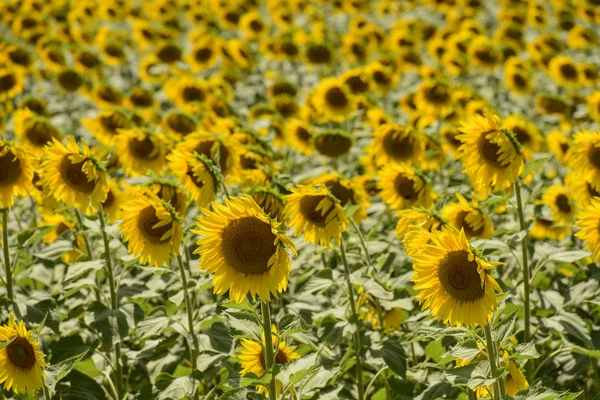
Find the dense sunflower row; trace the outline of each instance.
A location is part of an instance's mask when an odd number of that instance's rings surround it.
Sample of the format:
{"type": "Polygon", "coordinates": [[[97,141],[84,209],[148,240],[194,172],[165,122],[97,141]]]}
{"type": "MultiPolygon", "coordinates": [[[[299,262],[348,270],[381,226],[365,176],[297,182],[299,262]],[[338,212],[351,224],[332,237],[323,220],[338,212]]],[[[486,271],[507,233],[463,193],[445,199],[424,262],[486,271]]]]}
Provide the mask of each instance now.
{"type": "Polygon", "coordinates": [[[0,397],[60,399],[337,399],[488,398],[591,399],[600,388],[598,341],[600,330],[600,46],[600,6],[597,0],[331,0],[104,0],[6,0],[0,4],[0,204],[3,258],[0,340],[0,397]]]}

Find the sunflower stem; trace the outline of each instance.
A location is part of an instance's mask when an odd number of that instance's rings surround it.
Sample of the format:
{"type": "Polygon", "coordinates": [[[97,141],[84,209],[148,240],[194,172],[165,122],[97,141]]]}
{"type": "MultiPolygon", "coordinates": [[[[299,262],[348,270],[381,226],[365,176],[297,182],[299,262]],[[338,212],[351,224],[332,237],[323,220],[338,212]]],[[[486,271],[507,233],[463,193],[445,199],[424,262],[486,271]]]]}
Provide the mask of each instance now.
{"type": "Polygon", "coordinates": [[[477,400],[475,392],[471,389],[467,387],[468,400],[477,400]]]}
{"type": "Polygon", "coordinates": [[[362,247],[365,253],[365,255],[368,265],[371,266],[371,260],[365,240],[360,228],[360,226],[355,222],[353,218],[349,218],[350,221],[352,225],[356,232],[362,247]]]}
{"type": "Polygon", "coordinates": [[[81,213],[78,209],[77,210],[76,208],[75,213],[78,223],[79,228],[82,232],[81,234],[83,238],[87,254],[90,259],[93,259],[93,256],[90,244],[87,235],[83,232],[84,228],[83,219],[81,213]]]}
{"type": "Polygon", "coordinates": [[[348,289],[348,293],[353,319],[356,326],[354,334],[354,341],[356,361],[356,376],[358,395],[359,400],[364,400],[364,387],[362,369],[362,362],[360,352],[361,348],[360,327],[360,322],[358,316],[350,274],[349,266],[347,261],[343,236],[341,236],[340,248],[348,289]]]}
{"type": "MultiPolygon", "coordinates": [[[[110,248],[108,236],[105,227],[106,227],[104,215],[101,202],[99,203],[98,214],[104,246],[105,254],[106,268],[111,298],[111,310],[118,310],[118,303],[117,294],[115,286],[114,275],[110,253],[110,248]]],[[[116,388],[119,399],[124,398],[123,377],[123,372],[121,362],[121,345],[120,342],[115,343],[115,368],[116,388]]]]}
{"type": "MultiPolygon", "coordinates": [[[[524,294],[524,340],[527,344],[531,339],[531,325],[530,320],[531,316],[530,301],[530,272],[528,262],[528,235],[526,231],[521,243],[522,251],[522,266],[523,272],[524,294]]],[[[517,209],[520,227],[521,231],[525,231],[526,228],[523,205],[521,194],[521,187],[518,178],[515,182],[514,186],[517,202],[517,209]]],[[[532,376],[532,364],[530,363],[525,364],[526,370],[526,376],[528,381],[531,382],[532,376]]]]}
{"type": "MultiPolygon", "coordinates": [[[[273,345],[272,336],[271,326],[272,324],[270,314],[269,303],[261,300],[261,308],[263,319],[263,328],[265,343],[264,350],[265,354],[265,358],[266,372],[274,365],[275,361],[275,357],[273,345]]],[[[275,375],[273,376],[268,388],[269,394],[269,399],[277,400],[276,381],[275,375]]]]}
{"type": "MultiPolygon", "coordinates": [[[[194,330],[194,322],[192,304],[191,299],[189,295],[188,288],[188,283],[182,258],[181,254],[177,254],[177,259],[182,280],[183,288],[184,298],[187,314],[188,319],[189,333],[192,338],[193,346],[190,350],[191,356],[191,363],[192,373],[196,370],[197,358],[199,354],[199,344],[196,336],[194,330]]],[[[194,392],[194,398],[197,399],[199,394],[196,389],[194,392]]]]}
{"type": "Polygon", "coordinates": [[[43,388],[44,396],[45,400],[51,400],[52,398],[46,385],[44,381],[42,384],[43,388]]]}
{"type": "MultiPolygon", "coordinates": [[[[498,372],[497,359],[498,359],[493,341],[492,335],[490,327],[488,322],[484,327],[486,339],[486,344],[487,350],[492,376],[495,379],[499,377],[498,372]]],[[[500,378],[494,384],[494,398],[500,399],[504,398],[504,384],[500,378]]]]}
{"type": "Polygon", "coordinates": [[[15,302],[14,301],[12,274],[10,259],[8,235],[8,209],[1,209],[2,217],[2,229],[4,261],[5,267],[7,296],[11,303],[15,302]]]}

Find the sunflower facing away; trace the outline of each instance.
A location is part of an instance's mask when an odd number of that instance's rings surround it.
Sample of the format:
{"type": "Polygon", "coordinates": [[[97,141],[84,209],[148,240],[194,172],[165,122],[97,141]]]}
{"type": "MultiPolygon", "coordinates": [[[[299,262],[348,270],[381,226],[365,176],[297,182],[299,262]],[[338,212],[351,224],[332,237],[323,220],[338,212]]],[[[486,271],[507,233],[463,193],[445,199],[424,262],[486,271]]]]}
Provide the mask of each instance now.
{"type": "Polygon", "coordinates": [[[586,251],[593,251],[593,258],[595,262],[600,261],[600,198],[595,197],[591,199],[590,203],[578,214],[578,220],[575,224],[582,229],[574,235],[586,242],[586,251]]]}
{"type": "Polygon", "coordinates": [[[295,247],[289,238],[279,230],[280,223],[271,220],[249,195],[244,195],[238,198],[228,199],[224,205],[212,202],[213,211],[203,208],[204,217],[198,217],[196,225],[199,228],[191,231],[203,237],[197,241],[198,247],[194,253],[200,255],[200,268],[209,273],[214,273],[213,281],[214,293],[219,294],[229,291],[230,300],[241,303],[249,292],[254,299],[258,295],[263,302],[270,301],[272,293],[275,297],[287,289],[288,278],[290,271],[290,260],[287,248],[296,253],[295,247]]]}
{"type": "Polygon", "coordinates": [[[416,297],[422,305],[422,309],[429,308],[433,316],[453,326],[477,327],[487,324],[490,317],[498,305],[496,291],[501,292],[500,287],[489,271],[500,263],[486,261],[472,251],[463,229],[459,231],[450,224],[438,231],[429,232],[421,228],[415,228],[406,235],[403,242],[407,255],[413,258],[413,268],[415,272],[411,280],[415,283],[416,297]]]}
{"type": "Polygon", "coordinates": [[[32,182],[34,174],[31,157],[27,151],[6,141],[0,140],[0,208],[8,208],[13,206],[15,196],[23,196],[34,189],[32,182]]]}
{"type": "Polygon", "coordinates": [[[486,116],[474,115],[458,129],[463,133],[456,137],[463,143],[459,149],[464,171],[468,176],[481,201],[486,198],[493,190],[510,189],[513,182],[523,172],[524,166],[523,158],[516,146],[518,146],[502,129],[499,118],[491,114],[486,116]]]}
{"type": "Polygon", "coordinates": [[[52,144],[46,150],[46,158],[42,163],[44,186],[50,188],[53,197],[57,200],[73,206],[87,214],[93,213],[100,202],[105,201],[108,191],[107,176],[104,167],[91,155],[90,150],[86,143],[82,139],[80,148],[72,137],[68,137],[66,146],[54,139],[52,144]]]}
{"type": "Polygon", "coordinates": [[[13,314],[11,312],[8,324],[0,327],[0,341],[7,341],[12,339],[12,342],[6,347],[0,351],[0,383],[2,383],[5,390],[11,390],[16,393],[28,393],[32,395],[42,387],[44,374],[43,368],[48,364],[44,361],[45,356],[39,349],[39,344],[33,336],[33,331],[27,330],[23,321],[17,323],[13,314]]]}
{"type": "Polygon", "coordinates": [[[306,242],[313,243],[321,246],[332,247],[332,242],[339,246],[341,239],[341,235],[348,223],[348,219],[344,210],[337,199],[332,195],[326,187],[318,186],[301,185],[290,189],[292,193],[286,196],[287,203],[284,212],[284,218],[289,221],[289,226],[294,228],[296,237],[303,234],[306,242]]]}
{"type": "MultiPolygon", "coordinates": [[[[266,365],[263,348],[265,344],[264,333],[263,334],[262,344],[254,340],[242,339],[241,342],[242,348],[240,349],[238,357],[241,363],[241,374],[253,373],[259,377],[263,376],[266,372],[266,365]]],[[[274,334],[271,341],[279,344],[275,357],[275,364],[283,365],[287,364],[296,359],[300,358],[300,355],[295,351],[295,347],[287,347],[286,342],[282,340],[278,341],[274,334]]],[[[277,394],[278,398],[283,388],[283,383],[277,379],[276,384],[277,394]]],[[[267,398],[269,397],[267,389],[262,385],[257,387],[258,392],[264,394],[267,398]]],[[[272,329],[275,335],[277,331],[274,325],[272,329]]]]}
{"type": "Polygon", "coordinates": [[[182,238],[182,227],[177,213],[171,205],[148,190],[133,193],[133,197],[122,206],[122,221],[119,228],[128,244],[128,251],[136,257],[139,256],[142,263],[160,267],[169,261],[171,254],[177,254],[182,238]]]}

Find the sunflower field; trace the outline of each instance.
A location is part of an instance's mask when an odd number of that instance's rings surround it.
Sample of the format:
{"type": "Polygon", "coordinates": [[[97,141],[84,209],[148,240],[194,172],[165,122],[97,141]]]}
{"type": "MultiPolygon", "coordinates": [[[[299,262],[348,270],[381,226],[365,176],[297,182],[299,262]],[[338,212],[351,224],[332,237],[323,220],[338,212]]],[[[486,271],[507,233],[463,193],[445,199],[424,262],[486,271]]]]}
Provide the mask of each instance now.
{"type": "Polygon", "coordinates": [[[221,400],[268,399],[273,400],[600,399],[600,0],[0,0],[0,400],[221,400]]]}

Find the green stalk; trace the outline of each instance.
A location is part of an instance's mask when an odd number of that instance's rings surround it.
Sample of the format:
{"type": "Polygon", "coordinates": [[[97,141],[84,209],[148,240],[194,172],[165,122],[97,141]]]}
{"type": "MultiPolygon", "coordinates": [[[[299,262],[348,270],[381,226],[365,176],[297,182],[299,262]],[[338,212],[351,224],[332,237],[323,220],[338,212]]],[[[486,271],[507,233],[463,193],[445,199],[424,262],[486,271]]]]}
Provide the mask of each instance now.
{"type": "Polygon", "coordinates": [[[52,398],[46,385],[44,381],[42,385],[43,387],[43,391],[45,400],[51,400],[52,398]]]}
{"type": "MultiPolygon", "coordinates": [[[[199,354],[199,344],[196,336],[194,330],[194,326],[193,311],[191,299],[189,295],[187,279],[183,262],[180,254],[178,254],[177,257],[180,273],[181,275],[184,293],[184,299],[188,318],[189,332],[192,337],[193,346],[190,348],[191,358],[191,363],[192,373],[196,370],[197,364],[197,358],[199,354]]],[[[195,390],[194,398],[197,399],[198,397],[198,392],[199,391],[195,390]]]]}
{"type": "MultiPolygon", "coordinates": [[[[264,351],[265,355],[265,364],[267,372],[274,365],[275,361],[275,355],[273,346],[272,335],[271,320],[269,307],[269,303],[261,301],[261,308],[263,319],[263,329],[265,341],[264,351]]],[[[269,399],[277,400],[276,380],[274,376],[268,387],[269,395],[269,399]]]]}
{"type": "Polygon", "coordinates": [[[83,238],[87,254],[89,258],[89,259],[93,259],[93,254],[87,236],[83,231],[85,228],[83,223],[83,219],[81,215],[81,212],[77,209],[75,209],[75,214],[78,222],[79,228],[82,232],[81,234],[83,238]]]}
{"type": "MultiPolygon", "coordinates": [[[[499,377],[498,371],[497,360],[497,356],[495,346],[493,342],[492,335],[490,327],[488,322],[484,327],[486,339],[486,344],[489,362],[493,379],[499,377]]],[[[504,388],[504,384],[501,380],[497,380],[494,385],[494,398],[500,399],[504,398],[505,394],[504,388]]]]}
{"type": "MultiPolygon", "coordinates": [[[[104,245],[106,265],[106,269],[110,291],[111,301],[111,306],[112,310],[118,310],[118,302],[113,270],[110,254],[110,248],[108,236],[107,237],[105,226],[106,226],[101,202],[99,205],[98,214],[104,245]]],[[[123,372],[121,362],[121,345],[120,342],[115,344],[115,364],[116,385],[117,393],[120,399],[124,398],[123,377],[123,372]]]]}
{"type": "Polygon", "coordinates": [[[6,286],[8,299],[12,302],[14,302],[13,284],[12,277],[12,272],[11,268],[9,248],[8,233],[8,209],[3,209],[0,211],[2,214],[2,224],[3,246],[4,259],[6,278],[6,286]]]}
{"type": "MultiPolygon", "coordinates": [[[[528,343],[531,339],[531,325],[530,284],[530,272],[528,262],[528,234],[526,233],[521,241],[522,253],[522,262],[524,291],[524,341],[528,343]]],[[[515,179],[514,189],[516,194],[518,215],[520,227],[522,231],[526,229],[524,214],[524,210],[521,195],[521,189],[519,181],[515,179]]],[[[526,363],[526,375],[528,382],[532,382],[532,372],[531,363],[526,363]]]]}
{"type": "Polygon", "coordinates": [[[344,270],[348,288],[348,293],[353,319],[356,326],[354,337],[354,342],[356,361],[356,376],[358,395],[359,400],[364,400],[364,387],[362,369],[362,362],[360,352],[361,348],[360,327],[360,323],[357,312],[352,283],[351,284],[350,272],[346,256],[343,237],[341,237],[340,249],[344,266],[344,270]]]}
{"type": "Polygon", "coordinates": [[[477,400],[475,392],[471,389],[467,387],[468,400],[477,400]]]}

